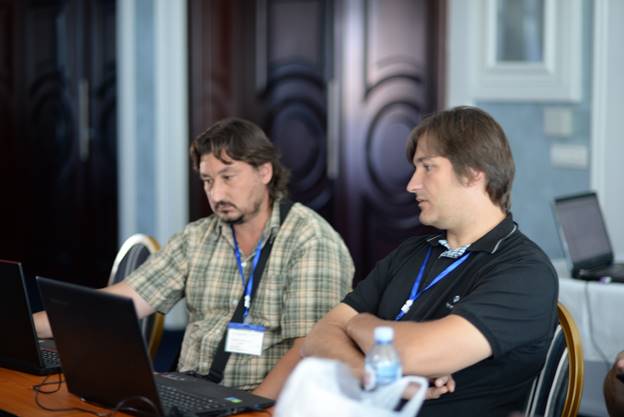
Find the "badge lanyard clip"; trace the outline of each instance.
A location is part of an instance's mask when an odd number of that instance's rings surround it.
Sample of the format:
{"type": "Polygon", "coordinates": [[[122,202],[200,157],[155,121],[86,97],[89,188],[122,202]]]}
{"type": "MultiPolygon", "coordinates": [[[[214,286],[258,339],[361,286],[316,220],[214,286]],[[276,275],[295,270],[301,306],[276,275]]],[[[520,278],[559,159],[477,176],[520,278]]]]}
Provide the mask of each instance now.
{"type": "Polygon", "coordinates": [[[470,255],[469,251],[460,258],[456,260],[439,274],[422,290],[418,290],[423,277],[425,268],[431,255],[432,249],[433,248],[429,247],[426,255],[421,265],[417,276],[412,287],[409,298],[405,302],[401,309],[395,318],[395,322],[404,317],[409,311],[414,302],[426,291],[430,289],[463,263],[470,255]]]}

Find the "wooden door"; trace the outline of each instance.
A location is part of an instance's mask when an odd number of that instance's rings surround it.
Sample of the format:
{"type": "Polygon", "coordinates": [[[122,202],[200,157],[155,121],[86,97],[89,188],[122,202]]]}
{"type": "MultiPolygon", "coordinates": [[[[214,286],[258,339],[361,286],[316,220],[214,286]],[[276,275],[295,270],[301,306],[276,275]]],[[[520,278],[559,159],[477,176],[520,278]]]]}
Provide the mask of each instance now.
{"type": "Polygon", "coordinates": [[[440,40],[443,2],[424,0],[351,0],[339,3],[338,19],[343,23],[338,37],[339,80],[342,100],[340,110],[341,118],[340,168],[336,193],[342,197],[337,203],[336,226],[346,241],[356,262],[356,280],[365,276],[377,261],[408,237],[426,231],[418,221],[419,210],[414,198],[405,188],[413,170],[405,154],[406,139],[412,128],[426,115],[440,107],[442,61],[443,47],[440,40]]]}
{"type": "MultiPolygon", "coordinates": [[[[418,210],[413,198],[404,189],[412,169],[403,155],[407,134],[425,114],[439,108],[442,63],[438,51],[442,51],[442,2],[434,0],[358,0],[332,1],[314,0],[202,1],[192,0],[190,4],[191,124],[193,137],[222,117],[236,115],[250,119],[262,126],[281,151],[283,163],[293,172],[289,190],[292,199],[303,203],[324,215],[344,237],[356,263],[356,280],[364,276],[377,261],[408,236],[422,232],[417,216],[418,210]]],[[[200,185],[193,176],[191,183],[191,219],[209,213],[200,185]]]]}
{"type": "MultiPolygon", "coordinates": [[[[247,0],[189,0],[189,61],[190,135],[189,142],[217,121],[223,118],[233,116],[243,117],[258,122],[250,108],[255,96],[252,84],[253,68],[253,32],[249,29],[254,23],[254,3],[247,0]]],[[[189,218],[194,220],[209,214],[210,209],[197,174],[191,169],[189,173],[189,218]]]]}
{"type": "MultiPolygon", "coordinates": [[[[333,182],[327,177],[327,79],[331,71],[332,57],[328,50],[332,21],[332,2],[321,0],[256,1],[236,0],[201,1],[194,0],[189,3],[190,28],[191,98],[191,137],[195,137],[217,120],[229,116],[239,116],[252,120],[261,126],[281,151],[283,163],[291,170],[289,192],[292,199],[312,207],[331,221],[333,217],[333,182]]],[[[194,219],[209,214],[209,209],[196,176],[192,171],[190,183],[190,217],[194,219]]]]}
{"type": "Polygon", "coordinates": [[[332,41],[333,17],[333,2],[320,0],[292,0],[280,1],[258,2],[256,33],[256,88],[259,103],[262,109],[262,125],[271,139],[281,152],[284,165],[292,172],[288,190],[292,199],[300,202],[317,211],[331,222],[334,216],[335,192],[334,182],[328,174],[328,83],[333,73],[332,41]]]}
{"type": "Polygon", "coordinates": [[[104,285],[116,251],[117,241],[117,211],[115,21],[115,0],[54,0],[36,1],[4,0],[0,5],[10,25],[3,25],[0,40],[4,51],[2,72],[4,87],[0,105],[9,109],[0,122],[3,126],[2,149],[7,149],[9,155],[3,161],[3,179],[8,185],[8,193],[3,195],[1,257],[21,260],[30,272],[94,286],[104,285]]]}

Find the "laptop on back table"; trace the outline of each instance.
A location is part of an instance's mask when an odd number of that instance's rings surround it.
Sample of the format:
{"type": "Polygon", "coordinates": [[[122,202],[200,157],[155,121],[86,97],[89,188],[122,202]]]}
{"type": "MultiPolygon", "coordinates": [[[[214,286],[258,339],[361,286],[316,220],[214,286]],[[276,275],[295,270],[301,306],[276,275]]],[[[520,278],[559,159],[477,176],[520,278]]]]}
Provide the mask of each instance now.
{"type": "Polygon", "coordinates": [[[600,280],[624,282],[624,263],[614,263],[614,255],[596,192],[589,192],[575,195],[555,198],[553,206],[555,216],[558,224],[560,237],[567,257],[571,265],[571,272],[573,277],[588,280],[600,280]]]}
{"type": "Polygon", "coordinates": [[[38,340],[35,330],[22,267],[20,263],[10,261],[0,260],[0,328],[5,336],[0,343],[0,366],[40,375],[48,374],[60,371],[60,365],[54,342],[50,340],[38,340]]]}
{"type": "Polygon", "coordinates": [[[39,287],[63,364],[63,370],[69,391],[89,401],[114,408],[124,401],[122,410],[139,415],[194,416],[224,416],[244,411],[264,409],[273,405],[274,401],[239,390],[222,386],[203,379],[180,373],[154,373],[146,350],[133,303],[131,299],[80,286],[37,277],[39,287]]]}

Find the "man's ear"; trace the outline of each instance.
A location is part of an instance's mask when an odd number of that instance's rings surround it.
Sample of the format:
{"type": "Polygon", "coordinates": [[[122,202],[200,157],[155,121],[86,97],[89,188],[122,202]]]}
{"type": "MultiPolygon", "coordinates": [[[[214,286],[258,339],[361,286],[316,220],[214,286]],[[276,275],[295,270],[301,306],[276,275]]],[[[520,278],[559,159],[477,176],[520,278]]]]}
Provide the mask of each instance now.
{"type": "Polygon", "coordinates": [[[482,171],[471,168],[469,168],[468,173],[464,179],[464,184],[468,186],[473,186],[479,184],[477,183],[481,183],[485,184],[486,180],[486,176],[484,172],[482,171]]]}
{"type": "Polygon", "coordinates": [[[270,183],[271,180],[273,175],[273,167],[271,163],[270,162],[266,162],[258,167],[258,171],[260,175],[261,179],[261,180],[265,185],[270,183]]]}

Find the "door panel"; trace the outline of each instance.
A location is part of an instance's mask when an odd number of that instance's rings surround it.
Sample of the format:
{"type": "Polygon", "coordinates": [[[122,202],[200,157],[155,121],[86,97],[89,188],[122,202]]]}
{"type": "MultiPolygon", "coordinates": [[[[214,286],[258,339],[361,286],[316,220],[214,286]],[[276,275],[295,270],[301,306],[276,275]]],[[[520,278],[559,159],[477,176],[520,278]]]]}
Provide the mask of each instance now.
{"type": "Polygon", "coordinates": [[[1,219],[12,231],[10,240],[3,240],[0,250],[3,256],[21,260],[31,272],[94,286],[104,285],[116,251],[117,223],[115,33],[115,0],[69,1],[43,1],[9,1],[4,3],[11,11],[12,29],[1,34],[3,40],[9,39],[13,52],[9,57],[12,95],[0,98],[12,108],[8,124],[15,126],[2,140],[2,147],[12,149],[15,162],[9,168],[15,194],[8,202],[7,216],[1,219]]]}
{"type": "Polygon", "coordinates": [[[291,198],[312,208],[331,221],[333,201],[333,182],[327,178],[327,86],[326,75],[329,55],[327,49],[329,18],[326,1],[302,0],[259,2],[257,13],[257,37],[260,41],[260,48],[256,49],[258,90],[260,94],[259,101],[266,115],[262,124],[271,139],[281,151],[283,164],[291,171],[289,190],[291,198]]]}
{"type": "MultiPolygon", "coordinates": [[[[413,169],[405,157],[405,142],[409,132],[425,114],[438,108],[442,81],[441,39],[444,1],[428,0],[348,0],[337,2],[317,0],[202,1],[191,0],[191,124],[194,136],[222,117],[236,115],[250,119],[261,125],[281,151],[283,163],[293,171],[289,189],[292,199],[308,205],[326,217],[345,239],[356,263],[356,280],[364,276],[376,262],[407,237],[425,231],[418,221],[418,209],[413,197],[404,190],[413,169]]],[[[191,179],[191,219],[209,213],[198,181],[191,179]]]]}
{"type": "Polygon", "coordinates": [[[17,207],[11,200],[16,199],[18,191],[15,180],[18,168],[16,163],[17,155],[16,144],[8,139],[15,136],[17,95],[16,82],[20,76],[15,64],[15,39],[14,18],[17,14],[16,7],[12,2],[0,1],[0,136],[0,194],[2,202],[0,206],[0,224],[3,230],[0,234],[0,257],[9,258],[14,258],[19,251],[17,237],[19,233],[15,220],[17,216],[17,207]]]}
{"type": "MultiPolygon", "coordinates": [[[[252,33],[245,31],[253,20],[253,11],[246,11],[245,6],[254,4],[245,0],[216,0],[212,1],[189,0],[189,27],[190,113],[190,141],[220,119],[231,116],[250,117],[243,109],[245,102],[241,97],[240,91],[245,91],[250,96],[245,85],[248,71],[247,56],[251,54],[250,46],[252,33]]],[[[189,218],[194,220],[207,215],[211,212],[197,174],[191,166],[189,173],[189,218]]]]}
{"type": "Polygon", "coordinates": [[[340,212],[337,224],[357,262],[356,280],[365,276],[378,260],[408,237],[426,231],[418,222],[418,209],[414,196],[404,190],[412,172],[412,167],[405,155],[405,145],[408,134],[424,115],[435,110],[436,75],[434,61],[436,28],[430,25],[435,21],[435,9],[432,1],[397,0],[389,2],[369,0],[365,1],[348,1],[340,11],[344,25],[341,49],[340,85],[344,91],[342,121],[343,126],[341,170],[338,194],[346,196],[340,203],[340,212]]]}
{"type": "MultiPolygon", "coordinates": [[[[328,12],[325,1],[310,0],[296,1],[261,1],[253,2],[237,0],[208,2],[193,0],[189,3],[190,28],[191,96],[191,139],[220,119],[229,116],[243,117],[258,123],[281,150],[283,163],[292,171],[289,192],[293,200],[305,203],[329,218],[331,214],[333,185],[326,177],[326,59],[332,57],[326,54],[328,12]]],[[[195,173],[190,172],[190,218],[195,219],[211,213],[195,173]]]]}

